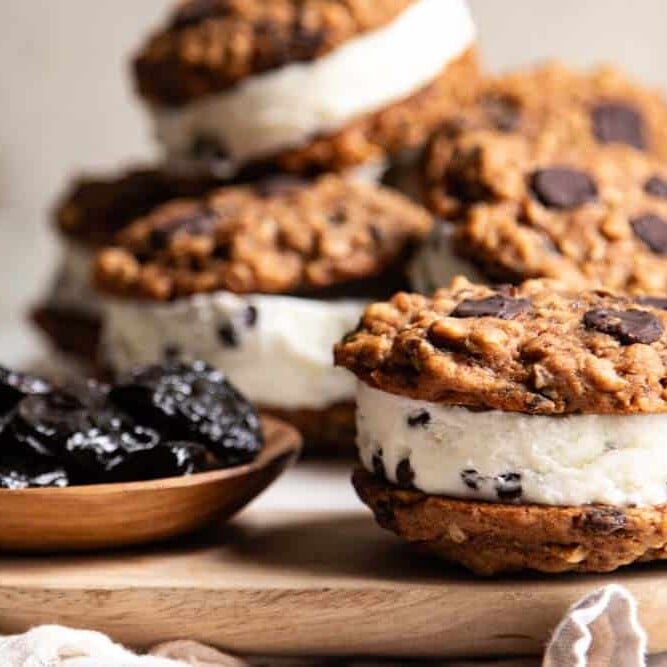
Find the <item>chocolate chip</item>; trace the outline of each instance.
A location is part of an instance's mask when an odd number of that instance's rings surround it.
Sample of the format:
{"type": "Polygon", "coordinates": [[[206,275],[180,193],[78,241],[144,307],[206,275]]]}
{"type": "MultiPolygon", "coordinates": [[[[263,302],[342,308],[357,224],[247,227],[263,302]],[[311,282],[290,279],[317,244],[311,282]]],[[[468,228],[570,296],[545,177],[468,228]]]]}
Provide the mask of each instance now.
{"type": "Polygon", "coordinates": [[[412,428],[419,426],[425,426],[429,424],[431,420],[431,414],[426,410],[421,410],[407,417],[407,424],[412,428]]]}
{"type": "Polygon", "coordinates": [[[396,477],[398,485],[402,488],[407,489],[412,489],[415,475],[414,470],[413,470],[409,459],[402,459],[399,463],[396,469],[396,477]]]}
{"type": "Polygon", "coordinates": [[[200,134],[194,139],[190,149],[191,156],[197,160],[214,161],[224,161],[229,159],[229,151],[222,141],[216,137],[209,135],[200,134]]]}
{"type": "Polygon", "coordinates": [[[264,178],[255,185],[255,191],[258,196],[266,199],[276,197],[282,197],[290,195],[306,187],[308,183],[305,179],[295,176],[284,174],[264,178]]]}
{"type": "Polygon", "coordinates": [[[644,185],[644,191],[651,196],[659,198],[667,199],[667,181],[657,176],[653,176],[648,179],[644,185]]]}
{"type": "Polygon", "coordinates": [[[521,475],[518,473],[506,473],[496,477],[495,484],[496,493],[499,499],[504,500],[516,500],[522,496],[521,475]]]}
{"type": "Polygon", "coordinates": [[[609,535],[624,529],[626,524],[626,516],[621,510],[615,509],[609,509],[593,508],[586,511],[582,516],[575,519],[575,526],[586,532],[601,535],[609,535]]]}
{"type": "Polygon", "coordinates": [[[667,298],[663,297],[658,297],[642,296],[635,299],[638,304],[647,306],[662,310],[667,310],[667,298]]]}
{"type": "Polygon", "coordinates": [[[482,480],[482,478],[476,470],[472,469],[466,469],[461,472],[461,478],[464,485],[471,490],[478,491],[482,480]]]}
{"type": "Polygon", "coordinates": [[[628,345],[640,343],[645,344],[650,344],[660,339],[664,331],[663,323],[654,314],[644,311],[631,309],[627,311],[623,311],[603,309],[593,309],[584,314],[583,322],[586,328],[595,330],[614,337],[623,345],[628,345]]]}
{"type": "Polygon", "coordinates": [[[631,220],[630,224],[635,234],[654,252],[662,255],[667,254],[667,221],[654,214],[646,214],[631,220]]]}
{"type": "Polygon", "coordinates": [[[484,317],[495,317],[506,320],[510,320],[522,313],[530,309],[532,303],[527,299],[508,297],[502,294],[498,294],[493,296],[478,300],[466,299],[459,304],[449,316],[459,318],[484,317]]]}
{"type": "Polygon", "coordinates": [[[552,167],[538,170],[533,173],[530,180],[530,187],[536,199],[546,207],[560,209],[571,209],[582,205],[597,198],[597,187],[593,180],[584,172],[566,167],[552,167]]]}
{"type": "Polygon", "coordinates": [[[490,94],[485,96],[482,102],[487,116],[492,125],[498,130],[502,132],[511,132],[517,129],[520,118],[520,109],[517,101],[514,99],[505,95],[490,94]]]}
{"type": "Polygon", "coordinates": [[[374,473],[377,478],[381,480],[386,480],[386,475],[383,458],[383,454],[382,450],[379,450],[373,454],[372,459],[372,465],[374,473]]]}
{"type": "Polygon", "coordinates": [[[239,335],[234,326],[230,323],[227,323],[218,328],[218,336],[224,346],[231,348],[235,348],[239,347],[241,343],[239,335]]]}
{"type": "Polygon", "coordinates": [[[254,305],[250,305],[245,309],[244,319],[245,326],[249,328],[254,328],[258,321],[259,315],[258,310],[254,305]]]}
{"type": "Polygon", "coordinates": [[[607,102],[598,105],[592,109],[591,115],[593,124],[593,131],[598,141],[602,143],[624,143],[639,149],[646,149],[646,144],[644,126],[642,115],[638,110],[627,104],[620,102],[607,102]]]}

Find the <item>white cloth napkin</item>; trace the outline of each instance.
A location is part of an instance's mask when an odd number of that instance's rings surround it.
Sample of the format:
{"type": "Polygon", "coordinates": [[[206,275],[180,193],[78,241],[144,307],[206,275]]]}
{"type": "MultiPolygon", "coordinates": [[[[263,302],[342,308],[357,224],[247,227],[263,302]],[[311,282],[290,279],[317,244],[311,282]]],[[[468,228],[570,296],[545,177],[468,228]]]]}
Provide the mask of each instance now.
{"type": "MultiPolygon", "coordinates": [[[[317,665],[323,663],[311,660],[302,662],[265,659],[256,662],[246,662],[192,641],[178,641],[160,645],[147,656],[136,656],[100,633],[70,629],[58,626],[41,626],[21,635],[0,638],[0,666],[5,667],[185,667],[248,667],[252,664],[271,665],[317,665]]],[[[556,629],[548,646],[542,663],[543,667],[644,667],[647,642],[646,635],[639,623],[636,602],[627,590],[617,585],[609,585],[587,595],[571,607],[556,629]]],[[[492,665],[508,667],[539,665],[541,661],[517,660],[429,663],[451,667],[458,665],[492,665]]],[[[375,661],[352,660],[347,663],[341,661],[336,664],[352,667],[388,664],[375,661]]],[[[667,667],[667,658],[654,657],[650,662],[651,667],[667,667]]]]}

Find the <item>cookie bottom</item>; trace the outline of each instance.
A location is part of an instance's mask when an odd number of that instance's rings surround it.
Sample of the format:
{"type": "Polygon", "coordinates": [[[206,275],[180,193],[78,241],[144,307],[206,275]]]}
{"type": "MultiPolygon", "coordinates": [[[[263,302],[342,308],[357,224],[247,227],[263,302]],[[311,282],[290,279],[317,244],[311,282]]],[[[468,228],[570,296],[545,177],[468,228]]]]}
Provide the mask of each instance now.
{"type": "Polygon", "coordinates": [[[87,366],[94,366],[97,361],[98,351],[101,335],[101,321],[97,318],[74,310],[44,305],[34,308],[30,314],[31,320],[36,326],[50,341],[57,350],[87,366]]]}
{"type": "Polygon", "coordinates": [[[355,406],[353,402],[337,403],[322,410],[287,410],[260,406],[260,411],[287,422],[299,430],[305,440],[304,455],[317,457],[340,456],[353,456],[356,452],[355,406]]]}
{"type": "Polygon", "coordinates": [[[476,48],[472,47],[464,52],[460,57],[446,66],[435,80],[411,96],[377,112],[363,116],[334,133],[320,136],[311,141],[307,146],[280,154],[275,160],[279,167],[294,172],[305,173],[323,171],[340,171],[402,153],[422,146],[447,116],[457,115],[473,99],[481,78],[476,48]]]}
{"type": "Polygon", "coordinates": [[[619,508],[597,505],[574,507],[502,504],[469,501],[431,495],[415,490],[405,490],[377,478],[364,469],[357,469],[353,476],[353,484],[362,501],[372,509],[379,525],[448,561],[458,563],[478,574],[488,576],[501,573],[534,570],[546,573],[579,572],[609,572],[630,563],[667,559],[667,505],[633,508],[619,508]]]}

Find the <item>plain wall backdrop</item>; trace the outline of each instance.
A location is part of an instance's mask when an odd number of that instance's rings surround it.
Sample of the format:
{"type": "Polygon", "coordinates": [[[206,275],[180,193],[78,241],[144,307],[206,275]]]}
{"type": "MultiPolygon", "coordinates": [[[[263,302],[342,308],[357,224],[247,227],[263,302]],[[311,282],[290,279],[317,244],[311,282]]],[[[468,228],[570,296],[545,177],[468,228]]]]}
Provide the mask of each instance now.
{"type": "MultiPolygon", "coordinates": [[[[148,29],[159,21],[170,1],[155,0],[0,0],[0,330],[15,325],[21,312],[43,287],[52,269],[57,254],[46,216],[49,208],[71,174],[84,170],[114,168],[156,155],[146,120],[132,93],[127,66],[128,58],[148,29]]],[[[480,30],[480,41],[487,68],[497,70],[554,57],[580,66],[602,61],[614,61],[654,85],[667,85],[667,1],[656,0],[470,0],[480,30]]]]}

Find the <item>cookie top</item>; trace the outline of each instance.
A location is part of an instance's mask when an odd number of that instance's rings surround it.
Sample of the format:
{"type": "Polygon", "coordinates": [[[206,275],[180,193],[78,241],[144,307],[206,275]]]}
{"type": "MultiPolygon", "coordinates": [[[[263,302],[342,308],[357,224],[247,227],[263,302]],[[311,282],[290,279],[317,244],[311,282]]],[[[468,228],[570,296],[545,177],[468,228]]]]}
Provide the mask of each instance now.
{"type": "Polygon", "coordinates": [[[100,289],[117,296],[165,301],[194,294],[223,290],[239,293],[307,293],[362,279],[372,278],[405,259],[411,248],[429,233],[433,221],[428,213],[402,196],[387,189],[355,182],[339,176],[329,175],[310,181],[287,176],[274,177],[251,185],[225,187],[212,192],[205,198],[173,202],[157,209],[148,216],[135,222],[118,236],[119,247],[102,251],[96,263],[96,280],[100,289]]]}
{"type": "Polygon", "coordinates": [[[533,280],[516,287],[491,287],[475,285],[460,277],[430,298],[402,293],[390,301],[369,305],[358,327],[336,347],[336,364],[348,368],[367,384],[387,392],[438,403],[546,415],[582,413],[603,414],[659,413],[667,411],[667,310],[667,299],[635,298],[600,291],[574,292],[551,280],[533,280]]]}
{"type": "Polygon", "coordinates": [[[562,147],[549,141],[548,136],[542,141],[531,141],[519,135],[500,136],[493,131],[468,132],[458,144],[463,147],[460,161],[455,168],[466,188],[484,195],[486,201],[469,206],[454,233],[453,242],[456,253],[469,259],[490,279],[513,282],[539,277],[556,278],[577,288],[596,285],[638,293],[667,292],[667,168],[661,163],[627,146],[592,147],[584,152],[577,146],[562,147]]]}
{"type": "MultiPolygon", "coordinates": [[[[605,66],[586,72],[573,71],[557,63],[550,63],[533,69],[518,71],[490,81],[482,87],[475,102],[453,121],[445,123],[433,139],[425,159],[424,172],[425,195],[429,206],[438,216],[455,219],[471,203],[491,198],[497,194],[470,180],[465,172],[475,160],[469,140],[462,136],[472,131],[485,130],[500,138],[516,134],[540,145],[575,146],[581,153],[600,147],[624,145],[664,160],[667,155],[667,101],[659,92],[639,84],[615,68],[605,66]]],[[[479,156],[479,160],[489,160],[488,156],[479,156]]]]}
{"type": "Polygon", "coordinates": [[[144,215],[157,206],[170,200],[182,197],[201,196],[220,183],[210,177],[191,177],[179,176],[154,168],[137,168],[116,176],[100,177],[84,177],[74,182],[58,204],[54,214],[56,226],[61,233],[75,241],[92,246],[103,246],[112,244],[117,233],[132,221],[144,215]]]}
{"type": "Polygon", "coordinates": [[[249,76],[269,71],[291,63],[312,61],[330,52],[348,40],[388,24],[416,0],[269,0],[187,0],[179,5],[163,27],[148,39],[135,58],[134,71],[140,94],[156,105],[171,107],[182,106],[195,99],[228,89],[249,76]]]}

